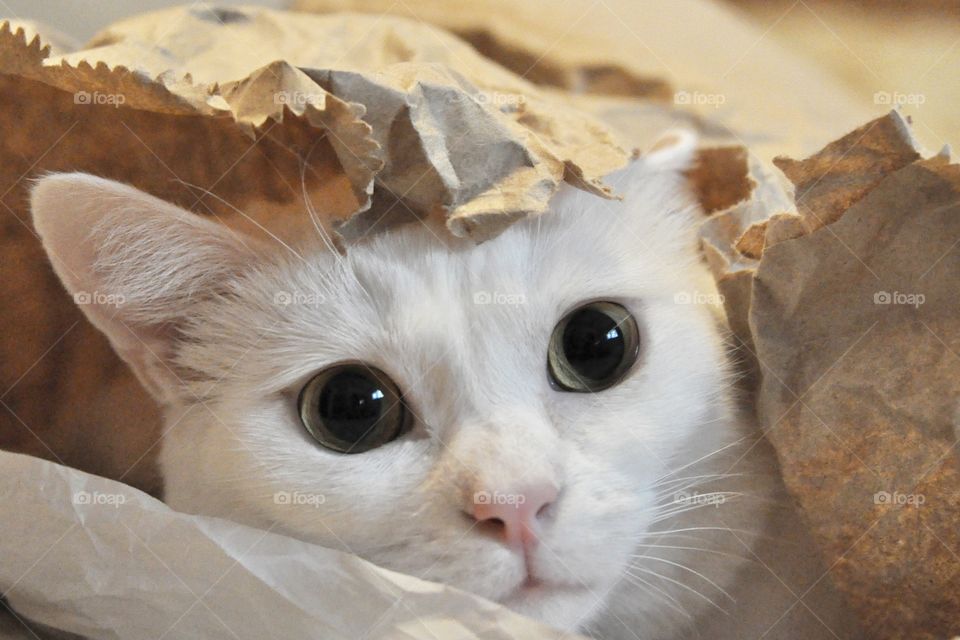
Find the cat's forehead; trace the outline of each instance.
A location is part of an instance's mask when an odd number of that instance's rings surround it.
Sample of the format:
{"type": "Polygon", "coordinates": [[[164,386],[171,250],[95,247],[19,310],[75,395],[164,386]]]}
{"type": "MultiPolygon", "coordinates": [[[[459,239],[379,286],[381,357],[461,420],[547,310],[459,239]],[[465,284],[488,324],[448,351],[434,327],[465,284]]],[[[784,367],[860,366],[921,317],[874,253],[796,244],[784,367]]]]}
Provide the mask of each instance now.
{"type": "Polygon", "coordinates": [[[694,247],[685,233],[688,219],[663,202],[608,202],[582,192],[555,202],[552,212],[516,223],[492,240],[479,244],[439,237],[435,230],[413,223],[348,249],[345,263],[350,273],[389,300],[415,289],[428,301],[440,296],[449,303],[457,302],[505,304],[580,293],[583,289],[596,289],[598,293],[657,289],[658,282],[673,286],[674,275],[683,271],[694,255],[694,247]]]}
{"type": "Polygon", "coordinates": [[[599,206],[591,201],[592,206],[563,206],[539,219],[522,220],[492,240],[478,245],[439,238],[434,230],[414,222],[348,248],[345,255],[332,255],[323,248],[297,259],[288,258],[272,269],[258,270],[257,277],[264,276],[254,289],[266,290],[265,296],[278,299],[285,320],[328,327],[323,333],[340,334],[344,326],[368,335],[388,329],[399,337],[407,333],[428,332],[462,336],[472,331],[504,329],[554,321],[553,315],[587,298],[655,296],[672,295],[684,281],[686,268],[695,260],[693,246],[678,243],[677,223],[663,224],[672,212],[637,212],[638,203],[599,206]]]}
{"type": "Polygon", "coordinates": [[[563,313],[587,300],[610,299],[646,304],[655,299],[669,299],[687,283],[689,265],[696,262],[695,253],[670,197],[599,204],[581,197],[539,218],[520,221],[492,240],[479,244],[441,241],[432,230],[413,222],[348,248],[345,255],[335,255],[322,248],[294,257],[288,255],[252,270],[229,306],[212,306],[196,324],[197,342],[217,345],[203,348],[203,361],[213,372],[222,364],[239,375],[252,372],[262,380],[280,380],[291,384],[319,368],[337,361],[359,359],[407,369],[406,375],[417,377],[436,372],[453,376],[456,369],[481,376],[487,360],[501,367],[539,366],[552,329],[563,313]]]}

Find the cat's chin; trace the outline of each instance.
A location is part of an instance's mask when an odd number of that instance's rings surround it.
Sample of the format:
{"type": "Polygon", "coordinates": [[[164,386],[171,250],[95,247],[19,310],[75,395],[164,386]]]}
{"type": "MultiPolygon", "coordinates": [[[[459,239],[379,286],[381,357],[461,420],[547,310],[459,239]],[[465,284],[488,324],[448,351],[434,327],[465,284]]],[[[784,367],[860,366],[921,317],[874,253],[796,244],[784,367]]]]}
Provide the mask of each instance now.
{"type": "Polygon", "coordinates": [[[560,584],[537,581],[533,582],[526,581],[504,598],[500,599],[500,603],[516,612],[544,623],[565,632],[574,632],[584,627],[602,605],[602,596],[589,586],[560,584]]]}

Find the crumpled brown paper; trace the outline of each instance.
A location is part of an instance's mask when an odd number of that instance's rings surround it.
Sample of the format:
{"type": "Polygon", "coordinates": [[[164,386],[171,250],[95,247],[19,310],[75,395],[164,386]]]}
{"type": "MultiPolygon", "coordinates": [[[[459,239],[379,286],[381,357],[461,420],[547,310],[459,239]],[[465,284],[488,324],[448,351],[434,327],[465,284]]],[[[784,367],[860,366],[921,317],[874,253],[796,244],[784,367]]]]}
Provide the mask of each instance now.
{"type": "MultiPolygon", "coordinates": [[[[722,219],[712,220],[714,234],[709,251],[722,288],[736,296],[726,301],[736,331],[743,333],[762,380],[757,398],[759,416],[780,460],[785,483],[799,503],[830,569],[829,576],[849,600],[870,638],[940,638],[960,632],[960,459],[956,447],[960,425],[960,250],[960,165],[951,164],[946,152],[923,160],[901,115],[895,112],[857,129],[805,160],[778,159],[776,163],[794,184],[796,207],[753,225],[747,215],[723,235],[722,219]]],[[[734,218],[744,213],[743,205],[725,214],[734,218]]]]}
{"type": "Polygon", "coordinates": [[[394,209],[408,218],[440,214],[454,235],[486,239],[518,217],[545,212],[549,198],[564,180],[601,195],[611,195],[599,177],[623,165],[628,157],[599,122],[540,92],[536,86],[488,61],[458,39],[414,21],[358,15],[310,16],[254,8],[216,9],[198,5],[167,10],[122,21],[103,31],[84,50],[49,59],[36,41],[30,45],[8,29],[0,33],[0,70],[72,92],[84,91],[90,101],[119,99],[121,106],[166,114],[228,117],[253,136],[286,117],[298,118],[314,128],[314,139],[325,135],[357,199],[354,209],[361,213],[338,228],[346,237],[358,237],[394,209]]]}
{"type": "Polygon", "coordinates": [[[780,154],[806,154],[860,124],[876,113],[876,107],[809,61],[779,43],[777,38],[726,3],[713,0],[689,0],[665,3],[661,0],[606,0],[586,3],[581,0],[401,0],[294,0],[295,9],[316,12],[356,11],[376,16],[398,16],[425,22],[459,35],[487,57],[555,94],[598,96],[609,104],[604,110],[628,118],[639,117],[651,126],[649,106],[667,107],[668,117],[680,121],[695,115],[703,121],[702,134],[725,137],[750,148],[751,153],[767,161],[780,154]]]}
{"type": "Polygon", "coordinates": [[[0,582],[9,602],[19,614],[52,628],[99,640],[166,637],[215,639],[316,638],[330,639],[383,638],[414,640],[459,639],[578,638],[552,629],[471,594],[377,567],[352,555],[219,519],[176,513],[157,500],[129,486],[24,455],[0,452],[0,493],[7,516],[0,542],[0,582]]]}

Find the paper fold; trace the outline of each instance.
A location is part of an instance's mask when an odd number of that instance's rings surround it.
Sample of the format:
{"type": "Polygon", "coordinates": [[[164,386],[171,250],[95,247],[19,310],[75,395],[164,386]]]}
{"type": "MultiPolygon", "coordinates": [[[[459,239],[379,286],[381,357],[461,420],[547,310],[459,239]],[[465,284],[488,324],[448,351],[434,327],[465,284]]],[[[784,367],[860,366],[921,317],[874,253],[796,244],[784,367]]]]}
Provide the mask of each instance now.
{"type": "Polygon", "coordinates": [[[486,59],[453,36],[412,20],[351,14],[316,16],[247,8],[225,10],[194,6],[166,10],[118,22],[97,35],[88,49],[53,57],[37,37],[28,42],[24,32],[0,26],[0,72],[32,79],[68,92],[111,97],[129,108],[168,114],[231,118],[253,137],[272,123],[291,118],[306,121],[318,137],[326,136],[358,201],[359,217],[338,226],[347,239],[361,237],[381,220],[439,217],[454,234],[484,240],[506,227],[506,222],[545,212],[550,197],[565,180],[604,197],[612,195],[599,178],[624,165],[628,157],[603,124],[486,59]]]}
{"type": "Polygon", "coordinates": [[[262,531],[220,519],[176,513],[157,500],[128,486],[25,455],[0,452],[0,491],[6,515],[0,540],[0,589],[18,614],[56,629],[98,639],[197,637],[207,639],[319,638],[496,639],[572,638],[475,596],[444,586],[382,569],[351,555],[289,538],[276,531],[262,531]]]}

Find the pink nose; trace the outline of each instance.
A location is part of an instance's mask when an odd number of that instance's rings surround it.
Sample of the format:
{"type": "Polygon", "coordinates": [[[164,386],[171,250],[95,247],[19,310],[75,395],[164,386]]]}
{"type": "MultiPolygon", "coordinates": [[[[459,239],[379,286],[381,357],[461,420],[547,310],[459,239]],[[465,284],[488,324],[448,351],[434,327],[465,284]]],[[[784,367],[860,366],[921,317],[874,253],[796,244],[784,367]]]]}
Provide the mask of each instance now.
{"type": "Polygon", "coordinates": [[[533,546],[537,542],[538,520],[556,499],[558,494],[557,488],[551,484],[540,484],[508,492],[477,491],[473,496],[472,515],[478,522],[491,524],[508,545],[526,548],[533,546]]]}

